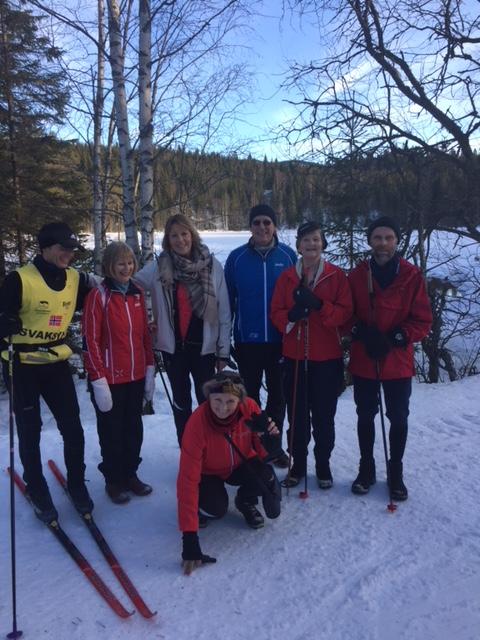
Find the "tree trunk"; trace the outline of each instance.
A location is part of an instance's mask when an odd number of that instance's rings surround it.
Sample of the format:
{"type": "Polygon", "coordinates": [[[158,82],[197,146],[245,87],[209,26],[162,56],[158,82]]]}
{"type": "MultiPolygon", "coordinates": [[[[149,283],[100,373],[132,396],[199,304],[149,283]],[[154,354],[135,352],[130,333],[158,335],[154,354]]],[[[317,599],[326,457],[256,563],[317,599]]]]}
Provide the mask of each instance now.
{"type": "Polygon", "coordinates": [[[141,239],[141,263],[143,264],[153,259],[153,216],[154,212],[153,201],[154,194],[153,183],[153,139],[151,77],[151,13],[150,0],[140,0],[139,7],[139,128],[140,132],[139,149],[141,239]]]}
{"type": "Polygon", "coordinates": [[[126,242],[132,249],[137,257],[139,257],[139,248],[135,215],[134,178],[134,168],[133,155],[130,140],[125,77],[124,68],[124,53],[120,22],[120,10],[116,0],[108,0],[110,57],[113,85],[115,112],[115,118],[119,147],[120,161],[122,177],[123,207],[123,216],[126,242]]]}
{"type": "Polygon", "coordinates": [[[94,270],[96,274],[101,274],[101,258],[102,250],[105,244],[105,215],[101,173],[102,165],[101,159],[102,151],[102,129],[104,102],[105,58],[104,52],[105,48],[104,17],[104,0],[98,0],[98,42],[97,67],[97,80],[94,110],[94,130],[93,153],[93,209],[92,213],[94,238],[94,270]]]}

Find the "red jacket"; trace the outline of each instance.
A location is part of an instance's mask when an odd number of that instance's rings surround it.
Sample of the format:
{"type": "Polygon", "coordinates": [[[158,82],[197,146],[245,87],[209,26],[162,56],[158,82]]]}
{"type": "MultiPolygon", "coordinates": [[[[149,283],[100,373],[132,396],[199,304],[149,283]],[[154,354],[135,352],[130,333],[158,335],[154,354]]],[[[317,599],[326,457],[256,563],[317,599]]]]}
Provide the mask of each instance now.
{"type": "MultiPolygon", "coordinates": [[[[413,343],[421,340],[428,334],[432,321],[432,314],[423,276],[419,269],[404,259],[400,258],[399,271],[392,284],[382,290],[372,276],[373,296],[369,296],[369,260],[363,261],[348,276],[354,303],[354,317],[351,324],[357,321],[376,325],[380,331],[387,332],[399,328],[405,332],[408,342],[405,348],[393,348],[380,363],[380,379],[385,380],[411,377],[415,374],[413,343]]],[[[349,367],[352,374],[371,379],[376,378],[376,362],[367,356],[363,344],[359,341],[353,341],[351,346],[350,363],[349,367]]]]}
{"type": "Polygon", "coordinates": [[[109,287],[105,280],[100,287],[91,290],[86,299],[82,320],[84,363],[90,379],[95,380],[105,376],[109,384],[117,384],[126,383],[144,378],[146,373],[146,367],[153,364],[153,354],[143,291],[131,282],[126,295],[109,287]]]}
{"type": "Polygon", "coordinates": [[[283,355],[292,359],[303,360],[305,356],[304,335],[306,323],[308,328],[307,359],[315,361],[324,361],[343,357],[340,342],[338,328],[346,323],[352,315],[352,301],[347,279],[342,270],[326,261],[324,269],[313,290],[314,294],[323,301],[322,309],[315,311],[311,311],[307,321],[301,320],[292,325],[288,319],[288,312],[294,305],[293,291],[301,284],[295,265],[281,274],[276,283],[271,306],[271,317],[273,324],[283,333],[283,355]]]}
{"type": "Polygon", "coordinates": [[[260,441],[260,437],[244,424],[253,414],[260,413],[260,409],[254,400],[247,398],[239,404],[240,417],[233,425],[223,428],[213,424],[209,418],[208,401],[201,404],[190,417],[186,425],[182,441],[179,471],[177,481],[178,516],[180,531],[198,531],[198,515],[199,485],[202,474],[213,475],[225,479],[244,462],[223,434],[228,433],[234,443],[247,458],[259,457],[262,459],[268,456],[260,441]]]}

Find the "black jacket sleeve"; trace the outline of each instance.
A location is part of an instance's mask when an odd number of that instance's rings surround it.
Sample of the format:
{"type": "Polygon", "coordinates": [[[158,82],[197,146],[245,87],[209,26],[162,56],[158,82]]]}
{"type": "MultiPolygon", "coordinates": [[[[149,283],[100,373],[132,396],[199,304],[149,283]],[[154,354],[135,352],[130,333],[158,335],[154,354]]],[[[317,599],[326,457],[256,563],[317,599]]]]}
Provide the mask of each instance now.
{"type": "Polygon", "coordinates": [[[76,307],[76,311],[83,309],[84,301],[92,286],[88,275],[84,272],[79,272],[79,284],[77,296],[76,307]]]}
{"type": "Polygon", "coordinates": [[[5,313],[13,315],[17,315],[22,305],[22,285],[20,277],[17,271],[11,271],[6,277],[3,284],[0,289],[0,313],[5,313]]]}

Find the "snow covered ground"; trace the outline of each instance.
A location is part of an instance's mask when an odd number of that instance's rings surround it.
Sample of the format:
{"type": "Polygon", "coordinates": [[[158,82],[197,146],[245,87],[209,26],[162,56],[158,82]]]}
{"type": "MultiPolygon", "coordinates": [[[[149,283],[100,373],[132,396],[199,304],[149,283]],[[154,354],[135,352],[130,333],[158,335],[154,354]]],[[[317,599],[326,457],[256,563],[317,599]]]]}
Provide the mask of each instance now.
{"type": "MultiPolygon", "coordinates": [[[[126,506],[114,506],[105,495],[101,475],[96,469],[99,455],[94,416],[83,380],[77,383],[87,441],[86,452],[88,485],[95,504],[95,518],[129,574],[152,609],[158,610],[158,616],[149,622],[137,614],[124,622],[112,613],[49,532],[37,519],[17,491],[18,621],[26,639],[67,640],[164,638],[170,640],[268,639],[273,638],[343,640],[478,640],[480,633],[480,513],[478,506],[480,432],[479,375],[454,383],[414,386],[405,475],[411,498],[393,514],[388,513],[380,433],[376,451],[379,481],[366,498],[351,495],[350,484],[355,476],[358,458],[353,397],[350,388],[340,398],[337,419],[337,441],[332,461],[335,487],[326,493],[315,487],[313,466],[310,470],[309,499],[300,501],[297,489],[284,498],[282,515],[259,531],[249,530],[233,506],[223,521],[211,523],[200,535],[203,551],[218,558],[217,564],[202,568],[187,578],[180,571],[180,538],[176,522],[175,482],[178,458],[174,425],[159,380],[155,398],[156,415],[146,417],[141,477],[155,486],[152,496],[134,499],[126,506]]],[[[0,585],[0,635],[11,631],[8,510],[8,466],[7,397],[0,396],[1,417],[0,546],[2,574],[0,585]]],[[[128,609],[129,602],[83,525],[47,468],[46,473],[64,528],[128,609]]],[[[51,457],[62,463],[61,440],[51,417],[46,410],[42,443],[44,461],[51,457]]]]}
{"type": "MultiPolygon", "coordinates": [[[[115,506],[108,500],[98,469],[99,451],[94,414],[83,380],[77,386],[85,431],[88,487],[95,502],[95,518],[127,572],[157,616],[148,622],[137,613],[128,620],[117,619],[17,491],[17,558],[18,624],[26,639],[65,640],[119,639],[214,640],[387,640],[477,640],[480,636],[480,511],[478,506],[480,431],[480,375],[456,382],[433,385],[415,384],[411,404],[410,432],[405,461],[405,478],[411,497],[393,514],[388,513],[383,454],[378,424],[376,451],[378,482],[367,497],[351,495],[350,485],[357,472],[358,453],[352,392],[349,388],[338,401],[336,447],[331,461],[335,487],[326,493],[315,486],[313,464],[309,471],[309,499],[300,501],[296,488],[284,497],[282,515],[259,531],[249,530],[231,502],[229,515],[199,533],[203,551],[218,558],[217,564],[201,568],[186,578],[180,570],[180,535],[177,529],[175,486],[179,452],[172,417],[158,376],[154,403],[156,414],[144,418],[145,436],[140,477],[154,486],[153,495],[134,499],[126,506],[115,506]]],[[[87,531],[45,464],[51,456],[62,466],[61,438],[49,413],[45,408],[42,447],[45,472],[64,528],[126,607],[133,608],[87,531]]],[[[0,395],[0,636],[12,629],[9,557],[8,402],[6,394],[0,395]]],[[[226,247],[220,242],[217,253],[226,247]]]]}

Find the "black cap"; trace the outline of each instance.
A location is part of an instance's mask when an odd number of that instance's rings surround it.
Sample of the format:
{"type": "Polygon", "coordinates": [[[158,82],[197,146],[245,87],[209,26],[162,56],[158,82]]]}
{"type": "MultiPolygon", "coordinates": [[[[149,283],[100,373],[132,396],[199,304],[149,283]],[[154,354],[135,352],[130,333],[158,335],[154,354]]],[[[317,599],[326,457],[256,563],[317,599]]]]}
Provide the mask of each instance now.
{"type": "Polygon", "coordinates": [[[319,223],[315,221],[308,220],[301,223],[297,230],[297,234],[296,239],[297,243],[297,247],[300,240],[307,234],[312,233],[316,231],[320,231],[322,239],[322,250],[325,250],[328,244],[326,237],[319,223]]]}
{"type": "Polygon", "coordinates": [[[76,248],[83,249],[76,235],[66,223],[60,222],[54,222],[43,225],[38,234],[38,243],[41,250],[55,244],[59,244],[66,248],[72,249],[76,248]]]}
{"type": "Polygon", "coordinates": [[[276,227],[277,219],[275,211],[267,204],[260,204],[251,208],[249,215],[249,225],[251,226],[254,219],[259,216],[265,216],[270,218],[276,227]]]}
{"type": "Polygon", "coordinates": [[[383,216],[376,219],[371,222],[367,229],[367,240],[370,244],[370,238],[374,230],[379,227],[385,227],[389,228],[393,230],[399,242],[400,238],[400,229],[398,223],[393,219],[387,216],[383,216]]]}

